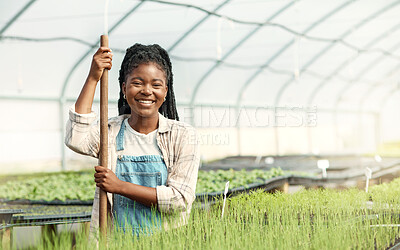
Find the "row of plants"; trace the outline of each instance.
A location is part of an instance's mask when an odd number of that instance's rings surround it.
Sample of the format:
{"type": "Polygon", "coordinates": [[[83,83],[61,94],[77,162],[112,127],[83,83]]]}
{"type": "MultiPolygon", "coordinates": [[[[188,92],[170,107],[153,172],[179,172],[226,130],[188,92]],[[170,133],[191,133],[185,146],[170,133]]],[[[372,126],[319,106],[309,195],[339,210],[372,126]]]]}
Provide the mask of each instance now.
{"type": "MultiPolygon", "coordinates": [[[[128,233],[114,232],[109,232],[108,249],[244,249],[384,249],[394,245],[399,236],[400,212],[398,193],[400,186],[400,181],[396,179],[393,183],[372,187],[369,193],[357,189],[339,190],[320,189],[310,190],[302,190],[293,194],[286,194],[278,192],[273,194],[257,191],[232,197],[227,199],[224,216],[221,213],[223,203],[221,198],[208,210],[193,208],[188,224],[179,228],[156,232],[150,236],[141,236],[137,238],[128,233]],[[386,193],[387,190],[397,190],[392,192],[386,193]]],[[[59,235],[53,243],[43,242],[39,249],[48,249],[51,243],[51,248],[60,249],[72,249],[72,236],[68,234],[59,235]]],[[[96,242],[88,242],[86,231],[76,235],[76,244],[75,249],[90,249],[95,247],[96,242]]],[[[99,248],[104,249],[102,242],[99,248]]]]}
{"type": "Polygon", "coordinates": [[[231,190],[232,188],[243,187],[247,188],[249,184],[262,183],[274,177],[283,176],[291,173],[287,171],[284,171],[280,168],[272,168],[269,170],[255,170],[247,171],[244,169],[237,171],[232,169],[228,170],[221,170],[199,171],[197,184],[196,191],[198,193],[203,193],[220,192],[224,190],[226,182],[228,181],[230,182],[229,186],[231,190]]]}
{"type": "Polygon", "coordinates": [[[23,179],[19,178],[7,182],[0,186],[0,198],[11,200],[25,199],[28,200],[41,200],[48,201],[57,200],[61,201],[70,200],[80,200],[84,201],[93,199],[95,187],[93,172],[61,172],[47,175],[32,176],[32,177],[27,176],[23,179]]]}
{"type": "MultiPolygon", "coordinates": [[[[0,198],[11,200],[16,200],[21,199],[50,201],[57,200],[61,201],[74,200],[89,201],[93,199],[95,185],[93,176],[94,172],[63,172],[17,179],[9,181],[0,186],[0,198]]],[[[196,191],[198,193],[206,193],[219,191],[223,191],[227,181],[230,181],[230,188],[245,187],[253,183],[260,183],[277,176],[288,174],[279,168],[274,168],[268,171],[260,170],[247,171],[243,169],[242,171],[228,170],[204,171],[199,171],[198,181],[196,191]]]]}

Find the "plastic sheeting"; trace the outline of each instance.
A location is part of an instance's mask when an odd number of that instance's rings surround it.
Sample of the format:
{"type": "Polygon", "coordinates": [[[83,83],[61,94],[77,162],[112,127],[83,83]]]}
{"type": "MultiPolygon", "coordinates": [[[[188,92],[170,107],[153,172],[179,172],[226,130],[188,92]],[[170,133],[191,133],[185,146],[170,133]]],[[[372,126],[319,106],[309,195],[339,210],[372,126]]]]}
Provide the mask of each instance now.
{"type": "MultiPolygon", "coordinates": [[[[400,58],[399,42],[400,26],[398,18],[400,11],[400,1],[348,0],[325,1],[309,0],[287,1],[232,0],[182,1],[166,1],[152,0],[144,1],[123,0],[108,2],[108,22],[110,46],[114,51],[113,68],[110,72],[110,115],[116,114],[115,102],[118,96],[118,71],[125,49],[135,43],[158,43],[169,51],[173,63],[177,101],[184,120],[197,126],[199,108],[204,112],[212,112],[218,108],[227,108],[236,116],[246,107],[254,112],[257,108],[292,107],[316,107],[321,114],[329,113],[328,120],[318,119],[319,124],[337,127],[325,129],[335,137],[345,124],[344,120],[340,121],[340,113],[353,114],[356,118],[358,113],[379,117],[383,110],[391,116],[398,115],[398,101],[385,101],[395,97],[399,88],[400,58]]],[[[2,116],[9,116],[18,123],[23,123],[23,118],[6,110],[6,104],[19,108],[18,113],[40,104],[30,115],[40,118],[46,125],[19,125],[9,128],[5,125],[0,128],[1,140],[14,141],[15,145],[23,144],[25,138],[31,141],[38,140],[44,130],[55,144],[62,143],[62,132],[68,106],[74,102],[88,73],[91,57],[98,46],[99,36],[104,33],[105,1],[79,1],[21,0],[0,3],[0,46],[2,75],[0,99],[2,104],[2,116]],[[51,118],[42,118],[40,113],[53,114],[51,118]],[[19,132],[31,133],[26,137],[19,132]]],[[[274,128],[275,149],[265,153],[286,153],[279,149],[279,129],[274,128]]],[[[386,124],[372,123],[372,134],[381,129],[381,125],[387,128],[388,119],[379,119],[386,124]]],[[[371,135],[372,144],[376,146],[388,135],[381,135],[371,135]]],[[[238,128],[247,121],[241,121],[232,126],[238,128]]],[[[304,129],[303,133],[309,139],[312,134],[304,129]]],[[[392,140],[400,139],[400,135],[394,133],[392,140]]],[[[330,151],[345,149],[331,146],[330,151]]],[[[348,130],[360,126],[357,121],[348,130]]],[[[297,152],[314,151],[310,147],[297,152]]],[[[53,154],[60,157],[65,154],[58,151],[53,154]]],[[[2,150],[6,148],[6,143],[1,143],[2,150]]]]}

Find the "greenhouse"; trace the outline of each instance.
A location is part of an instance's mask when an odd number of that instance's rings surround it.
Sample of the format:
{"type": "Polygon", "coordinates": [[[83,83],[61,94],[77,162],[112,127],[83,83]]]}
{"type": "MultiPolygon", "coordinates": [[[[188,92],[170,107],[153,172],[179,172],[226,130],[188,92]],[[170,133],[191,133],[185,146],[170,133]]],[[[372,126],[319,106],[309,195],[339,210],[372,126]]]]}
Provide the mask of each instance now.
{"type": "Polygon", "coordinates": [[[350,249],[396,249],[400,247],[400,114],[400,0],[344,0],[327,1],[307,0],[208,0],[202,1],[172,0],[69,1],[22,0],[0,2],[0,51],[3,56],[0,99],[3,121],[0,127],[0,240],[2,249],[91,249],[97,245],[105,249],[212,249],[350,249]],[[120,232],[116,200],[140,206],[155,220],[145,236],[132,225],[134,233],[120,232]],[[137,170],[121,170],[122,162],[152,158],[143,172],[147,173],[157,160],[162,168],[157,174],[161,181],[148,187],[131,179],[123,181],[122,177],[137,170]],[[116,185],[108,185],[104,172],[115,177],[120,189],[113,191],[116,185]],[[144,148],[124,141],[152,139],[144,148]]]}

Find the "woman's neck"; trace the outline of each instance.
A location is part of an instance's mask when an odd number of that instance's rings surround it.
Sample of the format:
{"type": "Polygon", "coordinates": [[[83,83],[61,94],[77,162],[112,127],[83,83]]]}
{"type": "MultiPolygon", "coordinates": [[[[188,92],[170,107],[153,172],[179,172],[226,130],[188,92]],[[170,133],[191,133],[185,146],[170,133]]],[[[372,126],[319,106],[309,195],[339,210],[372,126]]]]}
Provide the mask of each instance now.
{"type": "Polygon", "coordinates": [[[143,134],[147,134],[157,129],[158,127],[158,122],[159,118],[158,116],[145,118],[138,116],[135,114],[131,114],[131,116],[128,120],[129,125],[136,131],[143,134]]]}

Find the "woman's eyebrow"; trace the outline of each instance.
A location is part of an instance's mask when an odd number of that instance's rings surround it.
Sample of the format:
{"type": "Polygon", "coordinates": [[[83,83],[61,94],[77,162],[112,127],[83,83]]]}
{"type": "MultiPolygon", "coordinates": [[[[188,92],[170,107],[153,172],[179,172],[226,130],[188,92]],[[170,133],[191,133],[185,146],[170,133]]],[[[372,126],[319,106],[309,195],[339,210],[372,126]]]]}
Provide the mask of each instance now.
{"type": "MultiPolygon", "coordinates": [[[[132,77],[130,81],[137,80],[144,81],[144,79],[140,77],[133,77],[133,79],[132,77]]],[[[158,81],[165,82],[161,79],[156,78],[152,79],[153,82],[158,81]]]]}
{"type": "Polygon", "coordinates": [[[158,79],[156,78],[151,81],[155,82],[153,81],[158,81],[165,82],[161,79],[158,79]]]}
{"type": "Polygon", "coordinates": [[[131,78],[130,82],[131,82],[135,80],[145,81],[144,80],[144,79],[140,77],[134,77],[132,78],[131,78]]]}

